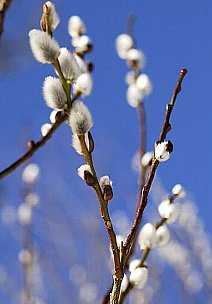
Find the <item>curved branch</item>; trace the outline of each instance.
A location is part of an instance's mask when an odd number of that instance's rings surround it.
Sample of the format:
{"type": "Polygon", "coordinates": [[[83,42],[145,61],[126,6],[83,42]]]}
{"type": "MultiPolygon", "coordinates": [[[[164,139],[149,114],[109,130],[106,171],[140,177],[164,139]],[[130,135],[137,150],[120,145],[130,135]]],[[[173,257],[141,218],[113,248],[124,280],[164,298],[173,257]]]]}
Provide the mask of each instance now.
{"type": "Polygon", "coordinates": [[[32,141],[29,142],[29,146],[28,151],[24,153],[21,157],[5,169],[4,170],[0,172],[0,179],[2,179],[6,176],[12,172],[18,167],[26,161],[40,148],[45,145],[45,144],[51,137],[58,127],[67,119],[68,115],[65,113],[63,113],[53,125],[46,135],[46,136],[43,137],[38,141],[36,143],[32,141]]]}
{"type": "MultiPolygon", "coordinates": [[[[158,160],[154,158],[151,165],[149,173],[144,186],[142,190],[142,192],[139,204],[132,227],[129,234],[128,235],[125,243],[123,249],[123,255],[122,260],[124,266],[125,264],[126,259],[129,254],[130,254],[133,243],[138,230],[138,228],[142,218],[143,212],[147,204],[147,200],[150,189],[155,175],[155,173],[159,164],[158,160]]],[[[180,75],[177,84],[175,88],[170,102],[167,106],[166,109],[166,113],[164,121],[161,132],[159,137],[158,142],[161,142],[165,140],[167,134],[171,129],[170,119],[175,102],[178,95],[181,90],[181,84],[185,75],[186,75],[187,71],[185,68],[181,68],[180,75]]]]}

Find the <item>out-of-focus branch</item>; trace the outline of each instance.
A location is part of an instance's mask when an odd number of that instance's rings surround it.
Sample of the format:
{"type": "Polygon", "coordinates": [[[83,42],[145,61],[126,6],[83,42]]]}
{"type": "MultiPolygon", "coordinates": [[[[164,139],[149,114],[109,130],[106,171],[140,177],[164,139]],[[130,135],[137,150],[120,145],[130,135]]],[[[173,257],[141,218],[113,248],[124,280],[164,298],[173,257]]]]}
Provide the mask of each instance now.
{"type": "Polygon", "coordinates": [[[133,29],[136,18],[137,17],[133,14],[130,14],[127,19],[126,28],[126,32],[129,36],[133,37],[133,29]]]}
{"type": "MultiPolygon", "coordinates": [[[[140,159],[140,164],[143,157],[146,152],[146,119],[145,114],[144,103],[142,102],[138,105],[137,109],[139,122],[140,122],[140,137],[141,135],[140,144],[140,149],[139,153],[140,159]]],[[[146,172],[146,167],[142,166],[142,164],[141,164],[140,183],[139,187],[140,189],[140,194],[141,192],[141,191],[145,182],[146,172]]]]}
{"type": "Polygon", "coordinates": [[[1,39],[4,29],[4,22],[6,11],[7,11],[9,7],[12,2],[12,0],[0,0],[0,39],[1,39]]]}

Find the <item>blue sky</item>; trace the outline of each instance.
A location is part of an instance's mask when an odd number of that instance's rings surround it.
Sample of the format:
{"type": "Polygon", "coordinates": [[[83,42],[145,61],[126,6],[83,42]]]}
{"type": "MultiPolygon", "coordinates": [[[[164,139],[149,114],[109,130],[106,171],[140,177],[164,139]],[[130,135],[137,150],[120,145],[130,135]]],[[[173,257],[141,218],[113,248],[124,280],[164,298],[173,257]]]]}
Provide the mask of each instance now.
{"type": "MultiPolygon", "coordinates": [[[[62,0],[54,2],[61,19],[60,25],[54,34],[61,46],[70,46],[70,38],[67,32],[67,20],[72,15],[80,15],[85,22],[90,36],[94,44],[94,51],[88,56],[95,64],[93,94],[84,100],[92,112],[94,123],[93,133],[95,140],[95,160],[99,175],[109,174],[114,182],[115,198],[111,209],[124,208],[133,216],[133,208],[129,208],[129,201],[136,198],[136,175],[132,172],[130,162],[138,146],[139,137],[136,112],[128,106],[125,99],[126,85],[123,78],[128,70],[124,61],[120,60],[115,52],[114,43],[116,36],[124,32],[128,13],[134,13],[137,17],[134,28],[134,35],[138,47],[146,54],[147,62],[144,72],[149,75],[153,83],[153,92],[145,103],[148,133],[148,150],[152,150],[154,142],[158,137],[165,113],[165,106],[172,94],[181,67],[186,67],[188,71],[171,120],[173,129],[168,135],[174,144],[174,151],[170,160],[159,167],[158,173],[166,190],[170,191],[174,184],[181,183],[194,199],[197,204],[208,231],[212,232],[210,197],[212,175],[211,156],[211,115],[212,111],[211,96],[212,46],[211,38],[212,24],[212,2],[208,0],[202,1],[183,0],[173,1],[119,1],[103,1],[62,0]]],[[[0,51],[0,80],[2,109],[0,133],[1,142],[0,149],[2,170],[23,152],[26,138],[38,139],[40,135],[40,126],[47,121],[50,112],[43,102],[41,86],[45,76],[54,74],[53,69],[34,60],[28,42],[28,33],[30,29],[39,27],[42,1],[24,1],[14,1],[6,17],[5,30],[0,51]]],[[[63,179],[67,183],[71,182],[73,188],[85,190],[76,174],[76,169],[83,161],[70,147],[71,137],[70,129],[64,125],[54,136],[51,142],[34,156],[32,160],[39,163],[43,172],[56,168],[61,174],[58,180],[63,179]]],[[[2,182],[11,197],[17,195],[21,168],[2,182]]],[[[46,183],[48,184],[48,175],[44,173],[46,183]]],[[[86,189],[86,195],[91,193],[86,189]]]]}

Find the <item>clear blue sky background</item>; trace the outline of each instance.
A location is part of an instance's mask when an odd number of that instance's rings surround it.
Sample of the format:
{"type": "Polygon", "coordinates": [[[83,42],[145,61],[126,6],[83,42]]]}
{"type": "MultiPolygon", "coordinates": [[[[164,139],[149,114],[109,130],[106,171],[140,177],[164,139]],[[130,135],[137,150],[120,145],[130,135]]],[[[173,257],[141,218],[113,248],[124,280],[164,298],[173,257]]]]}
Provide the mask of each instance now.
{"type": "MultiPolygon", "coordinates": [[[[128,70],[124,62],[119,59],[115,51],[114,42],[117,35],[124,32],[128,13],[135,13],[137,17],[134,30],[137,46],[143,50],[147,57],[147,64],[144,71],[152,78],[154,90],[146,102],[148,133],[148,149],[152,150],[154,141],[158,138],[165,111],[165,105],[169,101],[181,67],[186,67],[188,71],[171,120],[173,128],[169,135],[174,145],[174,152],[168,162],[161,165],[158,172],[168,192],[175,183],[181,182],[187,191],[191,193],[200,210],[200,215],[205,220],[207,231],[212,232],[210,192],[212,177],[211,155],[212,145],[211,140],[212,114],[211,91],[212,52],[212,2],[208,0],[202,1],[185,0],[171,1],[134,1],[110,1],[61,0],[55,2],[62,22],[54,34],[61,46],[70,46],[70,39],[67,32],[67,20],[72,15],[80,15],[85,22],[90,36],[94,44],[94,52],[88,57],[95,63],[93,94],[84,100],[93,114],[94,124],[93,132],[96,144],[95,160],[99,174],[109,174],[114,182],[115,196],[112,209],[127,207],[128,197],[136,197],[136,176],[131,170],[130,161],[137,148],[139,139],[136,113],[125,101],[126,86],[124,82],[125,75],[128,70]]],[[[1,90],[0,151],[1,158],[0,163],[1,170],[18,157],[23,151],[26,138],[38,139],[40,135],[40,125],[48,121],[49,109],[44,105],[41,89],[42,83],[45,76],[54,74],[53,69],[34,60],[28,42],[28,33],[30,29],[39,27],[42,1],[24,1],[14,1],[6,17],[5,30],[0,50],[0,86],[1,90]]],[[[74,171],[83,160],[70,148],[71,135],[68,126],[63,126],[54,136],[52,141],[32,158],[40,164],[43,172],[53,166],[62,173],[62,178],[73,187],[81,187],[81,182],[74,171]]],[[[21,170],[19,169],[2,182],[12,197],[20,185],[19,179],[21,170]]]]}

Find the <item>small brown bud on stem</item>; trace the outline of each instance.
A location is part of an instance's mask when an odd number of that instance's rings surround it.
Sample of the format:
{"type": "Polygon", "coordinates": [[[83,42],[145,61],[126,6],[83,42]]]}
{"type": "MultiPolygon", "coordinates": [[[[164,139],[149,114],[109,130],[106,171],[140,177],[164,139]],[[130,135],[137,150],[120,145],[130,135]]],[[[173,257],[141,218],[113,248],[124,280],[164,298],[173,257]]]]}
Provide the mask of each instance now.
{"type": "Polygon", "coordinates": [[[85,170],[84,173],[84,179],[87,185],[93,187],[94,187],[94,186],[96,183],[96,179],[94,177],[89,171],[85,170]]]}
{"type": "Polygon", "coordinates": [[[88,131],[88,135],[89,145],[89,150],[88,148],[89,153],[92,153],[94,149],[94,141],[92,135],[90,131],[88,131]]]}
{"type": "Polygon", "coordinates": [[[31,140],[27,142],[27,146],[30,150],[31,149],[34,147],[35,143],[33,140],[31,140]]]}
{"type": "Polygon", "coordinates": [[[105,201],[107,201],[112,200],[113,196],[113,191],[111,185],[106,185],[103,190],[103,196],[105,201]]]}
{"type": "Polygon", "coordinates": [[[171,141],[169,140],[168,139],[167,150],[170,154],[173,150],[173,145],[171,141]]]}

